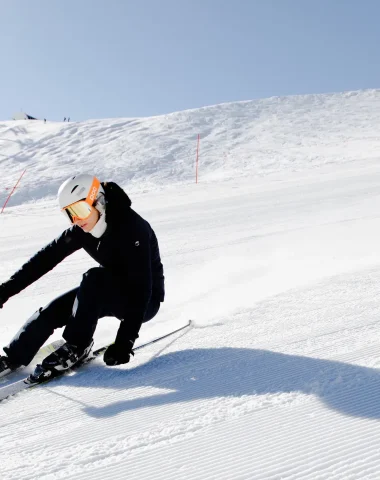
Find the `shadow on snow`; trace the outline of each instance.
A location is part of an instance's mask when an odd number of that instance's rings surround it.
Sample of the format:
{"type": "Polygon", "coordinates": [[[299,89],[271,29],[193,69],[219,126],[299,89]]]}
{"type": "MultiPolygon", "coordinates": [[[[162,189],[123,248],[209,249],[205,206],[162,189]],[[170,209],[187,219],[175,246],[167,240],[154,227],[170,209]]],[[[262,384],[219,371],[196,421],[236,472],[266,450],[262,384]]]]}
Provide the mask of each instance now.
{"type": "Polygon", "coordinates": [[[65,378],[65,385],[69,385],[92,388],[107,388],[115,390],[125,390],[125,400],[99,407],[85,406],[85,411],[90,415],[98,418],[113,416],[125,411],[190,401],[198,399],[209,399],[219,397],[240,397],[244,395],[260,395],[290,392],[300,392],[316,396],[330,408],[350,416],[380,419],[380,370],[333,361],[278,353],[264,350],[228,348],[186,350],[162,355],[143,365],[127,369],[114,369],[101,365],[94,365],[89,369],[65,378]],[[152,387],[171,390],[150,396],[128,399],[128,390],[139,387],[152,387]]]}

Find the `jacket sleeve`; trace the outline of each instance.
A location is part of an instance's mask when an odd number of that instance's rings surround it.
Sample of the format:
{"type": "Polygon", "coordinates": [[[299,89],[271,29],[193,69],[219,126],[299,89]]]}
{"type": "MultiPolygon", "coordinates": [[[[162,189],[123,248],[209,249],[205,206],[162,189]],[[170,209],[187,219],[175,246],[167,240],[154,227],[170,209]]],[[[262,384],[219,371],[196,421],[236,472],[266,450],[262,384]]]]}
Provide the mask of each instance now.
{"type": "Polygon", "coordinates": [[[39,251],[32,257],[7,281],[0,286],[1,297],[8,299],[23,290],[51,270],[65,258],[82,247],[80,231],[75,226],[66,230],[58,237],[39,251]]]}

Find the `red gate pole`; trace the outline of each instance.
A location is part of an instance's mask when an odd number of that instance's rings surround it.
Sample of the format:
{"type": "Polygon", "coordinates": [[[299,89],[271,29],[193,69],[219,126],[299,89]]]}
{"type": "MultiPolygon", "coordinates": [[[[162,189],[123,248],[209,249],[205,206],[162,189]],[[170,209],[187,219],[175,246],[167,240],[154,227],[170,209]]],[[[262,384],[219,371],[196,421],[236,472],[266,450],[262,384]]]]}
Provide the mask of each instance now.
{"type": "Polygon", "coordinates": [[[2,208],[1,212],[2,214],[10,198],[14,192],[21,180],[26,171],[26,168],[22,173],[20,177],[10,193],[7,199],[2,208]]]}
{"type": "Polygon", "coordinates": [[[197,141],[196,159],[196,185],[198,182],[198,172],[199,154],[199,150],[200,138],[200,134],[198,134],[197,141]]]}

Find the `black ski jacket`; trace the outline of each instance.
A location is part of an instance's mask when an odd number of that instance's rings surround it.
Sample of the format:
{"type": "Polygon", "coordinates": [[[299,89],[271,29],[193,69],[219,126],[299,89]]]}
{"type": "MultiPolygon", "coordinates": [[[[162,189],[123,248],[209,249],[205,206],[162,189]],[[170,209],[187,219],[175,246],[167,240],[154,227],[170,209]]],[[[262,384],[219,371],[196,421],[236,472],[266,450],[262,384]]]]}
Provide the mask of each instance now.
{"type": "Polygon", "coordinates": [[[101,183],[105,191],[107,231],[99,239],[94,237],[89,233],[85,233],[79,226],[73,226],[65,231],[57,238],[39,251],[26,263],[6,282],[0,286],[0,296],[3,302],[26,288],[53,268],[69,255],[82,248],[103,267],[109,269],[117,278],[120,285],[125,286],[126,295],[129,299],[127,315],[131,315],[135,321],[141,324],[149,301],[152,297],[163,302],[165,293],[164,286],[164,277],[157,238],[149,223],[134,211],[131,207],[131,201],[126,193],[114,182],[101,183]]]}

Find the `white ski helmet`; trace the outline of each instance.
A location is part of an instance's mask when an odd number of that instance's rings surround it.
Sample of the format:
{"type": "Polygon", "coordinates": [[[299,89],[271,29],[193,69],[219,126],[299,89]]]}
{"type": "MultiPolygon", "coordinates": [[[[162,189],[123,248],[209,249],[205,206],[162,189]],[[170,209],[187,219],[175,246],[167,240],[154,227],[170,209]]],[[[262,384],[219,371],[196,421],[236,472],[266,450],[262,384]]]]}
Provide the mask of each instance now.
{"type": "Polygon", "coordinates": [[[104,196],[104,190],[99,181],[94,175],[86,174],[79,174],[66,180],[60,187],[58,193],[58,200],[60,208],[62,209],[79,201],[84,200],[92,206],[94,205],[99,198],[104,196]]]}

